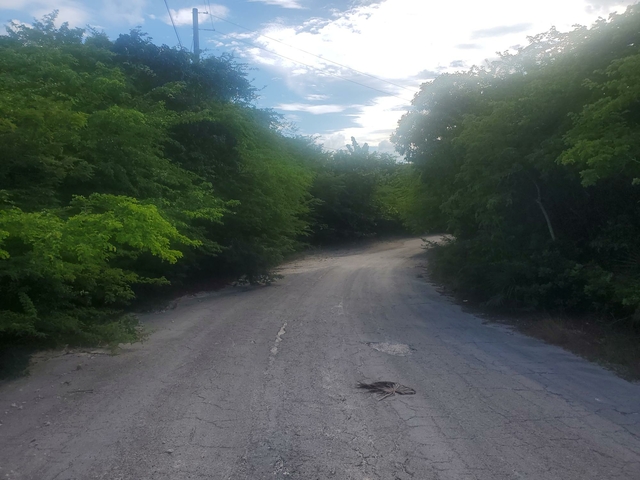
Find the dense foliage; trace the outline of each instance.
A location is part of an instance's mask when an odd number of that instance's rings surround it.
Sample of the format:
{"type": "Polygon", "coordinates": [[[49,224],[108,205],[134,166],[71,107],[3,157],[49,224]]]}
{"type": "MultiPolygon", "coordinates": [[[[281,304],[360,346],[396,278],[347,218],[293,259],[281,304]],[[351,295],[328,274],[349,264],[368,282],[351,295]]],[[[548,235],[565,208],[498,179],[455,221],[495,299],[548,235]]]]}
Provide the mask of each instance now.
{"type": "Polygon", "coordinates": [[[136,338],[136,321],[122,314],[123,307],[136,296],[200,277],[246,275],[250,278],[263,274],[309,239],[326,240],[326,232],[341,238],[375,233],[380,210],[368,207],[382,181],[381,171],[393,168],[391,160],[363,151],[327,155],[309,139],[283,136],[279,117],[269,110],[258,110],[252,104],[257,92],[247,78],[247,67],[227,55],[196,60],[186,51],[156,45],[137,29],[112,41],[100,32],[54,26],[55,12],[32,26],[12,25],[0,40],[0,345],[27,342],[115,343],[136,338]],[[369,158],[375,160],[373,169],[365,165],[369,158]]]}
{"type": "Polygon", "coordinates": [[[318,164],[317,172],[311,191],[317,203],[314,209],[313,228],[313,240],[320,243],[327,243],[364,238],[382,234],[395,233],[402,230],[397,214],[385,194],[401,167],[393,156],[370,151],[367,144],[360,146],[354,137],[346,149],[325,156],[318,164]]]}
{"type": "Polygon", "coordinates": [[[411,164],[408,180],[399,187],[400,214],[416,230],[447,231],[454,239],[434,252],[433,267],[437,274],[464,293],[491,304],[608,312],[624,318],[640,321],[640,6],[635,5],[623,14],[599,21],[589,29],[581,26],[566,34],[553,30],[535,37],[515,54],[504,53],[497,62],[462,73],[441,76],[423,85],[393,136],[398,148],[411,164]]]}
{"type": "Polygon", "coordinates": [[[492,304],[607,312],[626,319],[640,320],[640,7],[564,34],[554,30],[531,38],[529,45],[486,66],[425,83],[392,138],[408,162],[374,152],[354,139],[345,150],[327,153],[310,138],[285,136],[278,114],[252,105],[258,93],[247,78],[248,68],[226,55],[197,60],[186,51],[156,45],[137,29],[112,41],[100,32],[54,26],[55,13],[30,26],[13,25],[0,42],[0,344],[27,342],[116,343],[136,338],[136,321],[121,312],[137,296],[202,277],[260,276],[305,243],[328,243],[399,231],[398,217],[408,230],[448,232],[453,240],[435,250],[432,266],[436,274],[467,294],[492,304]]]}

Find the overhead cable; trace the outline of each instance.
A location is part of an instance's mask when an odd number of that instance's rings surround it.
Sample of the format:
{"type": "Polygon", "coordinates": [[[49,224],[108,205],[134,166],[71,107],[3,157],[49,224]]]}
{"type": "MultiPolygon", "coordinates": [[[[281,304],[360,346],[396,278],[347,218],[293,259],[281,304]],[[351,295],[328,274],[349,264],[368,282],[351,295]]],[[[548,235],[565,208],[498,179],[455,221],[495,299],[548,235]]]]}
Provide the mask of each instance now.
{"type": "Polygon", "coordinates": [[[178,40],[179,45],[181,49],[181,51],[184,47],[183,46],[174,21],[173,16],[168,4],[167,0],[164,0],[165,5],[167,9],[174,31],[178,40]]]}
{"type": "Polygon", "coordinates": [[[212,27],[212,30],[215,31],[214,20],[213,22],[214,15],[210,12],[212,12],[212,8],[211,5],[210,0],[206,0],[206,2],[209,12],[208,12],[212,27]]]}

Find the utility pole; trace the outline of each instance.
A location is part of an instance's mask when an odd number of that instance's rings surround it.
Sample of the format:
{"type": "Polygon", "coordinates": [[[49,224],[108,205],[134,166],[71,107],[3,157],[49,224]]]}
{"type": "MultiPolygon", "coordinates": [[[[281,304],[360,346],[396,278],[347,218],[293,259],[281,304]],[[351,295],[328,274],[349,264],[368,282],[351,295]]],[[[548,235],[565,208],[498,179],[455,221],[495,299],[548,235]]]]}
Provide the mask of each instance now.
{"type": "Polygon", "coordinates": [[[199,60],[200,50],[199,33],[198,12],[198,8],[193,8],[192,12],[193,18],[193,33],[194,53],[197,60],[199,60]]]}

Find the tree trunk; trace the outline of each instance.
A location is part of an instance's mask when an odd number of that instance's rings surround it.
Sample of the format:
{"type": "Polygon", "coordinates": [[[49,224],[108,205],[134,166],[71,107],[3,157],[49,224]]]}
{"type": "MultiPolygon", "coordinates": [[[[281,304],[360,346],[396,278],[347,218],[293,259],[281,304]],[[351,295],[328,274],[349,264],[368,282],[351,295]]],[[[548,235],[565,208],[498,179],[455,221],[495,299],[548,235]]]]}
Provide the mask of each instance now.
{"type": "Polygon", "coordinates": [[[540,208],[543,215],[545,219],[551,239],[555,242],[556,238],[552,224],[549,216],[542,202],[541,197],[541,192],[539,187],[537,183],[533,181],[537,191],[537,197],[536,202],[540,208]]]}

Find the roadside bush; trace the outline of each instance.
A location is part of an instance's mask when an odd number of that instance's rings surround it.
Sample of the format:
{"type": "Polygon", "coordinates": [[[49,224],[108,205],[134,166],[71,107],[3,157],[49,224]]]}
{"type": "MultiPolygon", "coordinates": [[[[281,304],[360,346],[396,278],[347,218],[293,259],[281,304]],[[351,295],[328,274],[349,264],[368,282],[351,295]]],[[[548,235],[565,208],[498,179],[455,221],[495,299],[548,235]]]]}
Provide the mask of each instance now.
{"type": "Polygon", "coordinates": [[[56,211],[46,210],[30,213],[11,207],[0,210],[0,288],[3,293],[0,303],[0,335],[54,339],[72,338],[81,342],[100,340],[111,343],[135,338],[130,322],[118,316],[117,310],[134,297],[132,285],[139,283],[161,284],[167,281],[162,278],[146,278],[122,266],[145,251],[169,263],[175,263],[183,254],[171,244],[194,246],[198,244],[180,234],[177,229],[162,217],[155,206],[141,204],[132,198],[95,194],[87,198],[75,197],[68,208],[56,211]]]}

